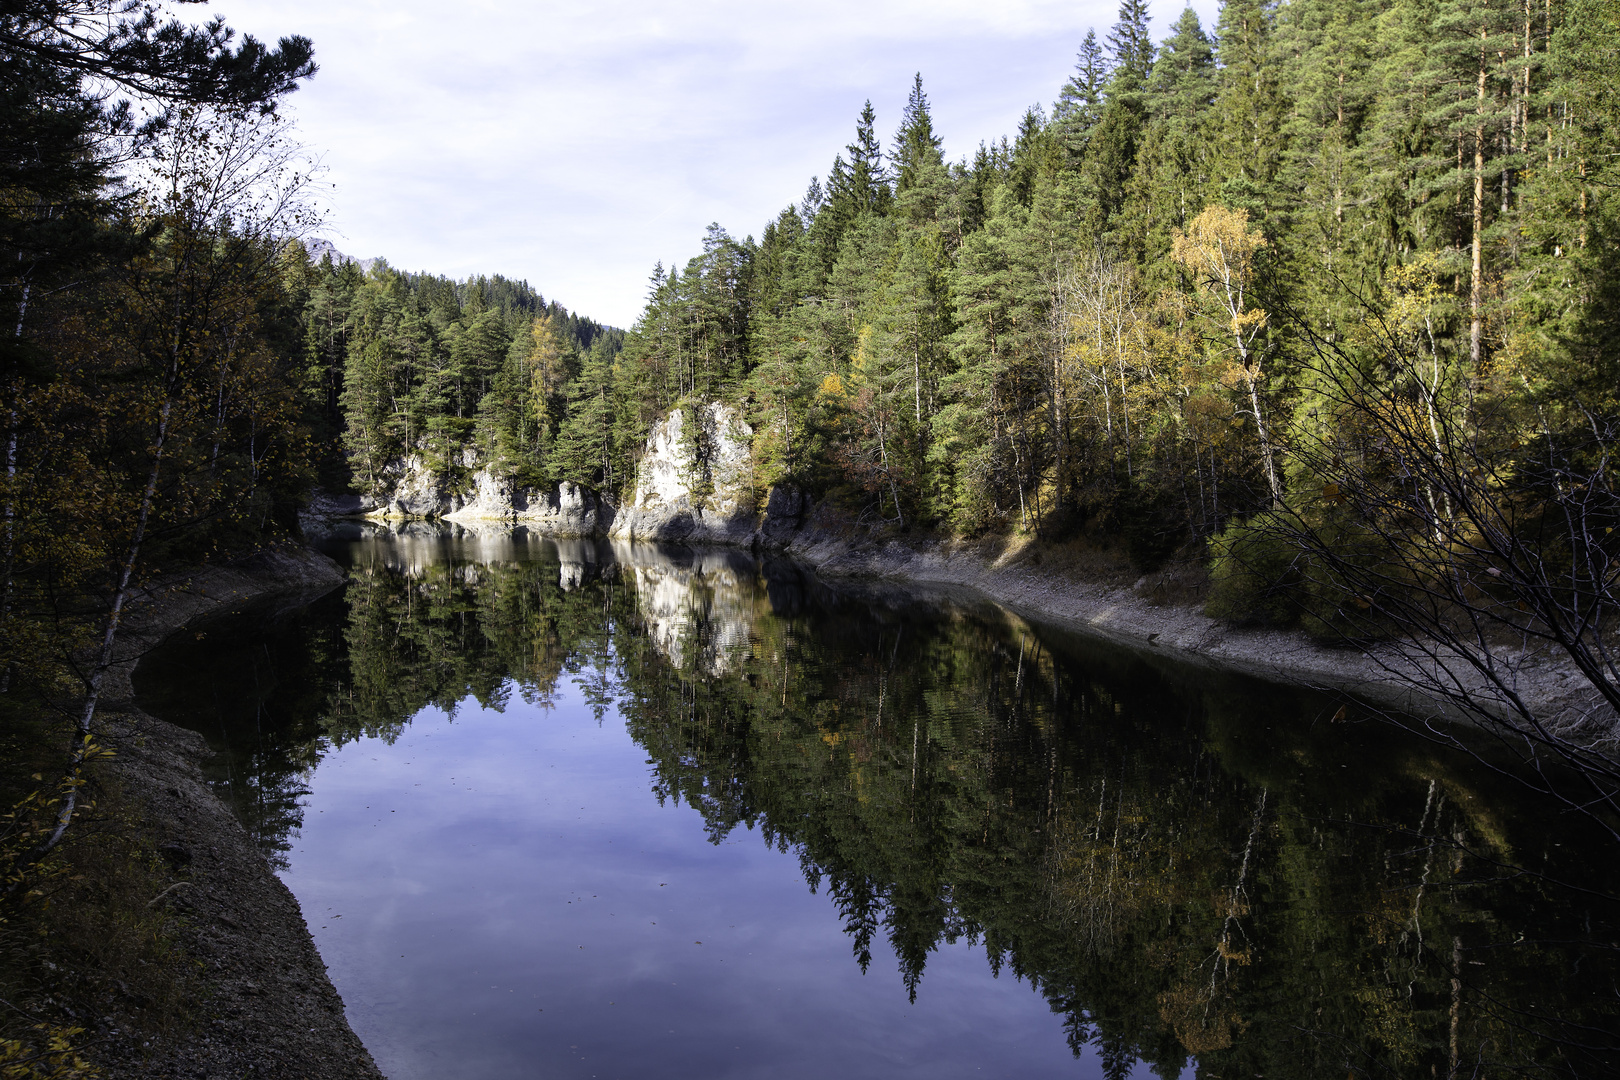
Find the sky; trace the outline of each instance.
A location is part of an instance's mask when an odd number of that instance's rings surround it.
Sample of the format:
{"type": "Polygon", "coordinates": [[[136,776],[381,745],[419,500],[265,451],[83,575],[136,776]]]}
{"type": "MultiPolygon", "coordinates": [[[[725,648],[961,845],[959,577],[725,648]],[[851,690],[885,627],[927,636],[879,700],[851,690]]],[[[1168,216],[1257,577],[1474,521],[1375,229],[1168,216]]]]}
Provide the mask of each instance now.
{"type": "MultiPolygon", "coordinates": [[[[654,264],[681,265],[698,252],[705,227],[716,221],[738,238],[753,234],[804,191],[852,138],[856,116],[870,98],[886,145],[891,142],[915,72],[921,73],[948,160],[969,156],[980,142],[1012,136],[1029,105],[1052,106],[1089,26],[1103,39],[1118,14],[1110,0],[836,0],[779,6],[724,0],[692,3],[436,0],[218,0],[207,7],[239,31],[270,41],[295,32],[313,39],[321,71],[288,101],[302,141],[325,166],[327,218],[322,234],[348,255],[385,258],[397,268],[463,277],[483,273],[526,279],[547,298],[611,325],[630,327],[641,308],[654,264]]],[[[1160,40],[1183,6],[1183,0],[1152,0],[1153,35],[1160,40]]],[[[1192,4],[1210,29],[1217,0],[1192,4]]]]}

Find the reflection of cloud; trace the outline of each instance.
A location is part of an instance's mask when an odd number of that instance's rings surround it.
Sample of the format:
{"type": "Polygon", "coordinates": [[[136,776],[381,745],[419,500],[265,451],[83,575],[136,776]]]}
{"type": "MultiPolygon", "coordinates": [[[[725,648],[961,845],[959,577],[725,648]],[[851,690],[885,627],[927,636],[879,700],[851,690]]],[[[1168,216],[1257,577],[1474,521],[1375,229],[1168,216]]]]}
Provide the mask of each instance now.
{"type": "Polygon", "coordinates": [[[731,672],[738,650],[750,644],[755,604],[755,565],[752,557],[737,551],[684,552],[647,545],[615,544],[612,553],[635,589],[638,606],[654,646],[676,668],[686,667],[688,656],[697,670],[712,678],[731,672]]]}

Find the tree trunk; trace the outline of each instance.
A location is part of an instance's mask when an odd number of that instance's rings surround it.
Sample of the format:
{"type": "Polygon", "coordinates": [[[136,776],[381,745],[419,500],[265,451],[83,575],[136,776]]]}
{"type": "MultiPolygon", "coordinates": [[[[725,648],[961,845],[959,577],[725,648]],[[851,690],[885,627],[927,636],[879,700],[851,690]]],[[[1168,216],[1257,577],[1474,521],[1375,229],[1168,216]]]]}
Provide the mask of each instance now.
{"type": "Polygon", "coordinates": [[[1483,255],[1484,155],[1484,130],[1488,64],[1486,45],[1487,29],[1482,23],[1477,89],[1476,124],[1474,135],[1474,150],[1470,308],[1470,359],[1476,376],[1481,361],[1482,341],[1483,255]]]}
{"type": "Polygon", "coordinates": [[[881,458],[885,474],[896,509],[898,525],[904,526],[903,513],[897,491],[897,487],[893,477],[893,472],[889,465],[886,450],[886,442],[881,425],[878,431],[881,458]]]}
{"type": "MultiPolygon", "coordinates": [[[[111,669],[122,611],[131,591],[130,586],[149,521],[162,464],[174,399],[170,394],[161,408],[152,464],[145,487],[134,533],[121,565],[101,641],[94,664],[85,680],[86,693],[76,724],[74,738],[62,782],[65,794],[51,835],[20,858],[17,869],[34,865],[59,845],[75,815],[78,793],[83,783],[80,773],[84,765],[95,753],[93,723],[105,674],[111,669]]],[[[16,875],[6,891],[7,895],[21,886],[24,878],[16,875]]]]}
{"type": "Polygon", "coordinates": [[[1281,508],[1283,500],[1283,491],[1274,461],[1274,454],[1269,431],[1265,421],[1257,389],[1258,373],[1246,365],[1245,376],[1249,393],[1252,415],[1256,423],[1263,467],[1271,493],[1273,509],[1281,508]]]}

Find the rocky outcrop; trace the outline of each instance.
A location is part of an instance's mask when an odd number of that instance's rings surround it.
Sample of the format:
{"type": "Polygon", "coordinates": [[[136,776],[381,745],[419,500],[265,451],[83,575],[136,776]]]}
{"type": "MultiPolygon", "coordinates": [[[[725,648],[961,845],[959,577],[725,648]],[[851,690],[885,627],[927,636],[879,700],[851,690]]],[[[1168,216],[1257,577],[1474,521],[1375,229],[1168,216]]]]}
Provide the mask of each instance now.
{"type": "Polygon", "coordinates": [[[478,468],[472,449],[465,452],[460,467],[473,470],[453,491],[415,452],[389,465],[382,478],[385,497],[329,496],[312,505],[310,517],[325,520],[356,514],[390,521],[445,520],[464,525],[485,523],[526,526],[543,535],[565,537],[610,537],[614,540],[784,548],[798,535],[810,512],[810,499],[791,483],[772,486],[761,517],[755,504],[751,429],[738,408],[718,402],[676,409],[652,428],[637,470],[634,493],[628,504],[616,511],[600,494],[567,481],[548,489],[526,487],[486,466],[478,468]]]}
{"type": "Polygon", "coordinates": [[[795,538],[804,522],[810,507],[810,499],[797,488],[790,485],[776,485],[771,488],[767,501],[766,512],[758,532],[758,542],[761,547],[774,550],[784,549],[795,538]]]}
{"type": "Polygon", "coordinates": [[[447,520],[462,523],[498,521],[524,525],[551,536],[588,537],[604,535],[613,521],[613,511],[596,493],[578,485],[565,481],[549,489],[528,488],[497,476],[486,468],[474,473],[472,493],[457,508],[441,515],[447,520]]]}
{"type": "MultiPolygon", "coordinates": [[[[527,487],[486,467],[474,470],[465,489],[449,491],[443,478],[429,469],[420,455],[410,454],[389,468],[384,478],[392,487],[386,498],[352,497],[353,510],[374,518],[404,521],[442,519],[464,524],[489,522],[522,525],[547,535],[588,537],[605,535],[613,519],[613,510],[596,493],[567,481],[549,488],[527,487]]],[[[348,510],[352,501],[343,499],[341,505],[348,510]]],[[[327,502],[336,505],[340,500],[331,497],[327,502]]]]}
{"type": "Polygon", "coordinates": [[[460,500],[441,489],[441,478],[427,467],[426,463],[418,454],[410,454],[388,471],[395,474],[391,492],[373,513],[378,516],[407,518],[429,518],[438,517],[457,508],[460,500]]]}
{"type": "Polygon", "coordinates": [[[300,526],[307,531],[323,532],[333,523],[344,519],[362,516],[378,508],[376,500],[369,496],[350,493],[335,493],[315,488],[310,494],[307,505],[299,511],[300,526]]]}
{"type": "Polygon", "coordinates": [[[753,432],[737,409],[719,402],[676,410],[652,428],[639,468],[632,502],[620,510],[608,535],[615,539],[746,545],[754,543],[756,511],[753,495],[751,444],[753,432]]]}

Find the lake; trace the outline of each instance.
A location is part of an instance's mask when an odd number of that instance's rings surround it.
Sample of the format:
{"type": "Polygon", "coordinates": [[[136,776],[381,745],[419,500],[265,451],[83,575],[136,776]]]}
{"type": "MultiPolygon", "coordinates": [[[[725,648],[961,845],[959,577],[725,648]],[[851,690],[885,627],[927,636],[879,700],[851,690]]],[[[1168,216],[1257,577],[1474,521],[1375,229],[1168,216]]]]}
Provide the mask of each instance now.
{"type": "Polygon", "coordinates": [[[450,527],[366,525],[325,541],[352,573],[348,585],[301,610],[245,612],[177,636],[140,665],[135,687],[149,712],[203,732],[218,754],[208,773],[298,899],[354,1028],[388,1077],[992,1077],[1620,1075],[1616,853],[1595,829],[1521,785],[1487,745],[1475,756],[1448,751],[1326,695],[1211,672],[1020,619],[993,606],[889,586],[821,580],[797,563],[739,552],[617,545],[450,527]]]}

